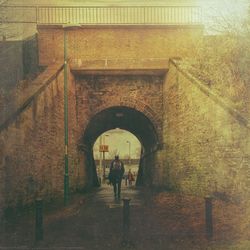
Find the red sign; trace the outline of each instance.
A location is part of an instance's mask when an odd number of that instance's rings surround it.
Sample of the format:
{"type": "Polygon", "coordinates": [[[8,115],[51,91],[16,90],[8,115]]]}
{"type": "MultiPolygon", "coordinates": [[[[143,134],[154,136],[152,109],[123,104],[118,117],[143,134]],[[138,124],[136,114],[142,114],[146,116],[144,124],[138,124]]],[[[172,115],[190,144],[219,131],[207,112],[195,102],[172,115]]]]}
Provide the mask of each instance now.
{"type": "Polygon", "coordinates": [[[109,148],[108,145],[100,145],[99,148],[99,152],[109,152],[109,148]]]}

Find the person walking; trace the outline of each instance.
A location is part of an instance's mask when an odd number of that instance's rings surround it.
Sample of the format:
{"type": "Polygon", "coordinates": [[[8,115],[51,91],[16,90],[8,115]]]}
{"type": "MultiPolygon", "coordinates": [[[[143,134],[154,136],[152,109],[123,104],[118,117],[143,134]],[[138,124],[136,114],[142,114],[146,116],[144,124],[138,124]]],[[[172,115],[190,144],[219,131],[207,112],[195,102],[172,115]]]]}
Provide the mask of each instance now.
{"type": "Polygon", "coordinates": [[[109,175],[108,177],[110,182],[113,186],[114,192],[114,196],[120,198],[121,190],[121,182],[125,171],[123,162],[120,160],[118,155],[116,155],[114,160],[111,162],[109,175]]]}
{"type": "Polygon", "coordinates": [[[131,173],[131,169],[129,169],[128,174],[129,187],[130,185],[131,187],[134,180],[134,177],[132,171],[131,173]]]}

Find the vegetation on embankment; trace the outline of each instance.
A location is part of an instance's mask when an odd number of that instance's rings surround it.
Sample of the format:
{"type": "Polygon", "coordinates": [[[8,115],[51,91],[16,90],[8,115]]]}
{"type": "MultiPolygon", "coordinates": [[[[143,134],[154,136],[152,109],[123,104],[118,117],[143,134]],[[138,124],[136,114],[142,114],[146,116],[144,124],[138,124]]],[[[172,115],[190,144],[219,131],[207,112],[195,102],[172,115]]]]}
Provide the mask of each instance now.
{"type": "Polygon", "coordinates": [[[250,97],[250,11],[247,19],[240,23],[232,23],[228,20],[224,20],[224,23],[220,25],[221,30],[214,35],[204,36],[202,40],[195,48],[195,57],[191,61],[189,58],[189,71],[204,82],[204,83],[223,97],[228,98],[234,103],[235,108],[249,117],[249,105],[248,105],[250,97]]]}

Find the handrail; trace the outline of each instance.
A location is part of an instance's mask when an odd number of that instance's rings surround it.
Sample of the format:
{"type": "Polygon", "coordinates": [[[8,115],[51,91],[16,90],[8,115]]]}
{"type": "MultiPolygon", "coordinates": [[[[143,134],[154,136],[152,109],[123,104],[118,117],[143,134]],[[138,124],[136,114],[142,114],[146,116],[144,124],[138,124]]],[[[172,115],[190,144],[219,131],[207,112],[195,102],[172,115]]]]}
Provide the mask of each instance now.
{"type": "Polygon", "coordinates": [[[127,24],[131,25],[136,24],[151,24],[174,25],[201,24],[202,16],[201,7],[197,6],[53,6],[43,5],[39,6],[27,5],[2,5],[0,8],[0,23],[23,23],[46,24],[127,24]],[[14,11],[15,15],[12,15],[14,11]]]}
{"type": "Polygon", "coordinates": [[[182,68],[180,64],[173,59],[170,59],[169,62],[170,64],[174,65],[177,70],[186,78],[191,82],[195,84],[199,89],[202,92],[217,103],[218,104],[225,110],[234,117],[237,121],[248,129],[250,129],[250,125],[249,120],[244,117],[241,113],[230,105],[225,99],[225,98],[220,97],[216,92],[212,90],[194,76],[182,68]]]}
{"type": "Polygon", "coordinates": [[[45,82],[37,91],[24,101],[24,103],[23,103],[2,123],[0,125],[0,133],[7,128],[8,128],[8,126],[14,122],[18,116],[30,106],[40,94],[44,92],[44,91],[50,84],[53,80],[57,78],[59,74],[62,70],[63,69],[63,65],[60,65],[60,66],[53,75],[50,76],[45,82]]]}

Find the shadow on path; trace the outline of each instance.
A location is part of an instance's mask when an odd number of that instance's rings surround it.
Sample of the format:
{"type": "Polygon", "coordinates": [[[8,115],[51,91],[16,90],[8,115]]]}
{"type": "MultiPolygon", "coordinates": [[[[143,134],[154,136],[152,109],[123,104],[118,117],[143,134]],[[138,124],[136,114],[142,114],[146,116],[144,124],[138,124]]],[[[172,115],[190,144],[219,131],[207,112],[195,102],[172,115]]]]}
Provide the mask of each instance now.
{"type": "MultiPolygon", "coordinates": [[[[49,211],[45,211],[44,216],[44,240],[34,244],[34,214],[29,214],[21,220],[12,221],[12,223],[7,223],[2,229],[0,249],[15,249],[54,249],[65,249],[102,250],[109,249],[114,250],[122,249],[155,250],[178,249],[182,250],[195,249],[228,249],[226,246],[230,243],[230,239],[236,234],[230,225],[230,217],[227,224],[220,222],[221,229],[217,229],[216,235],[214,241],[207,242],[204,232],[204,201],[200,198],[165,192],[155,193],[147,189],[138,189],[134,187],[127,187],[123,186],[121,200],[114,199],[111,186],[104,184],[102,187],[86,195],[76,195],[71,201],[70,205],[49,211]],[[126,246],[122,245],[123,225],[123,205],[122,198],[127,197],[131,199],[130,208],[130,228],[129,239],[131,244],[126,246]]],[[[223,205],[218,203],[218,209],[223,205]]]]}

